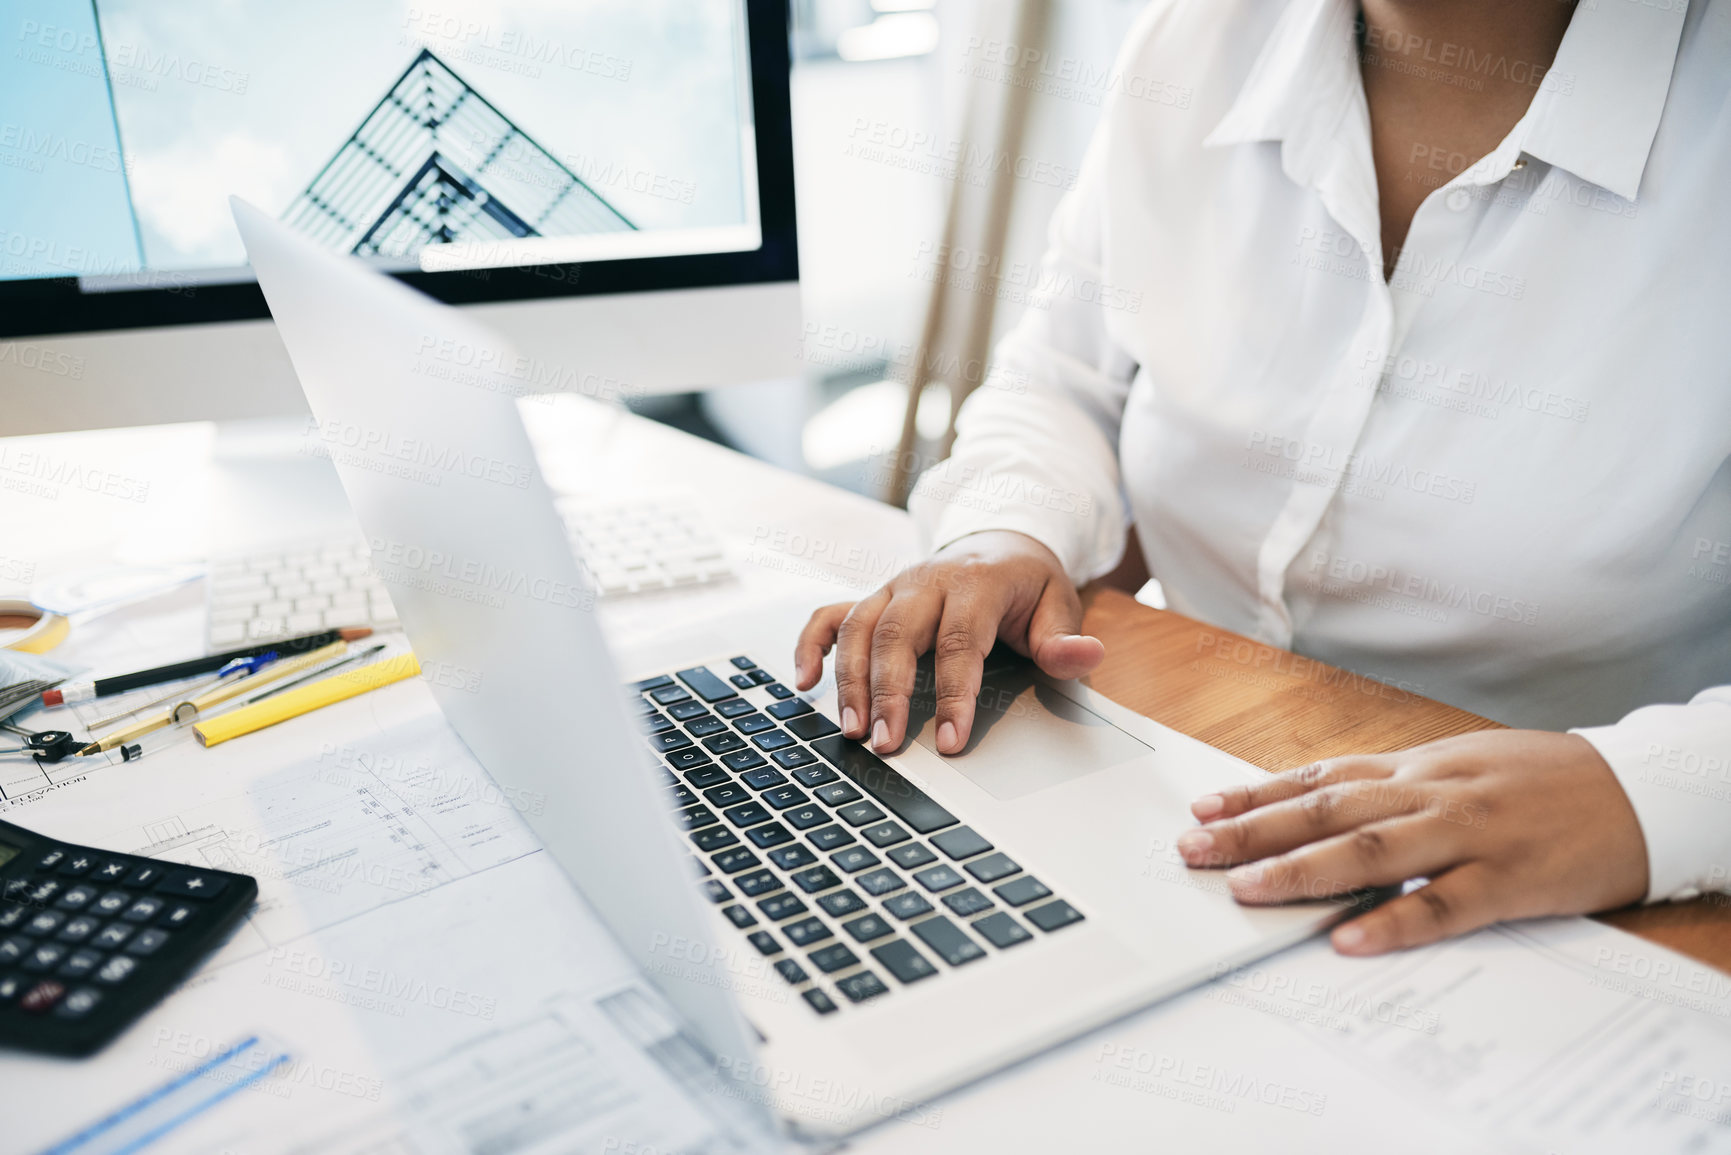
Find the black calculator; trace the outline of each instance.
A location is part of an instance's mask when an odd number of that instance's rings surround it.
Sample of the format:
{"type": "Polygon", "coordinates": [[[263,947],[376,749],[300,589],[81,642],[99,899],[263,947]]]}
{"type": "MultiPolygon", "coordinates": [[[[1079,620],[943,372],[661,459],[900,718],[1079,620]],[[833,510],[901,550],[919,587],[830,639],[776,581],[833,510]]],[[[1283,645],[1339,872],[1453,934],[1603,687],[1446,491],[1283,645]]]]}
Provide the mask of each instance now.
{"type": "Polygon", "coordinates": [[[257,881],[246,875],[179,865],[62,843],[0,820],[0,1047],[76,1056],[94,1053],[162,998],[229,932],[257,898],[257,881]]]}

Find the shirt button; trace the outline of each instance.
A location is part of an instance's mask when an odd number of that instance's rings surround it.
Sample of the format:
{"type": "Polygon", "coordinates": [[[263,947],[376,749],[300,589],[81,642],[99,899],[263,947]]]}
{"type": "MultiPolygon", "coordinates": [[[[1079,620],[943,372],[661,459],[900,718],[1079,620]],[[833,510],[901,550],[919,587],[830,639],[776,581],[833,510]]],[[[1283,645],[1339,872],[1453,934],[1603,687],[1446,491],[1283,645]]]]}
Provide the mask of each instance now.
{"type": "Polygon", "coordinates": [[[1454,188],[1447,196],[1445,202],[1450,211],[1462,212],[1472,203],[1472,195],[1466,188],[1454,188]]]}

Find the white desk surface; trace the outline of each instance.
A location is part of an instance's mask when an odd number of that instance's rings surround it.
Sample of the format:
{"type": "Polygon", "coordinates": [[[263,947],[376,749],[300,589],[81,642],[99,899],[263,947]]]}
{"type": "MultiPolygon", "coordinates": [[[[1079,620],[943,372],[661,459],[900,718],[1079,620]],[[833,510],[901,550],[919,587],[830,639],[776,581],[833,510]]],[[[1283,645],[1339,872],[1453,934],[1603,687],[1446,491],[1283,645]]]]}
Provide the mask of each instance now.
{"type": "MultiPolygon", "coordinates": [[[[849,1145],[866,1152],[1241,1151],[1484,1151],[1488,1127],[1512,1150],[1731,1150],[1724,1106],[1682,1088],[1731,1086],[1731,998],[1716,990],[1695,998],[1705,1016],[1612,977],[1603,960],[1616,949],[1659,951],[1573,919],[1517,932],[1492,932],[1388,963],[1347,963],[1315,944],[1114,1025],[939,1101],[915,1123],[887,1122],[849,1145]]],[[[0,439],[0,593],[84,565],[175,560],[343,531],[350,525],[339,486],[303,428],[293,423],[219,437],[206,425],[0,439]]],[[[523,404],[548,479],[557,492],[687,492],[728,547],[741,579],[724,587],[632,599],[604,607],[603,620],[616,645],[649,644],[656,635],[710,631],[723,638],[731,615],[779,598],[790,623],[819,601],[866,592],[918,555],[918,539],[904,514],[623,413],[600,414],[587,403],[523,404]]],[[[55,655],[117,672],[147,652],[164,661],[198,650],[198,587],[87,624],[55,655]]],[[[95,775],[44,810],[68,838],[114,825],[95,775]]],[[[245,1123],[265,1105],[226,1103],[235,1150],[275,1150],[245,1123]]],[[[98,1081],[70,1097],[94,1116],[116,1104],[98,1081]]],[[[46,1061],[0,1056],[0,1075],[40,1076],[46,1061]]],[[[28,1117],[39,1099],[1,1094],[9,1118],[28,1117]]],[[[63,1134],[40,1118],[21,1135],[63,1134]]],[[[32,810],[8,815],[29,826],[32,810]]]]}

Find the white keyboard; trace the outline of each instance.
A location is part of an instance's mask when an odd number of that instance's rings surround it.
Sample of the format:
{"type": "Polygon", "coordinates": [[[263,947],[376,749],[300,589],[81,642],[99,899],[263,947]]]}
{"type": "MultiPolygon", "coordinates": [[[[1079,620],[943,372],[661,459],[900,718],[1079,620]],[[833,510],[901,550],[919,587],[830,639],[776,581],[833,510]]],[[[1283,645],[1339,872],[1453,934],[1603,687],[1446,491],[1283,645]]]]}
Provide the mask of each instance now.
{"type": "MultiPolygon", "coordinates": [[[[368,548],[362,540],[346,538],[213,559],[207,588],[207,645],[214,650],[343,627],[368,626],[380,631],[398,628],[398,619],[385,588],[372,569],[368,548]]],[[[602,597],[616,597],[724,581],[734,575],[720,543],[696,520],[691,502],[665,498],[611,499],[568,496],[557,503],[593,585],[602,597]]]]}

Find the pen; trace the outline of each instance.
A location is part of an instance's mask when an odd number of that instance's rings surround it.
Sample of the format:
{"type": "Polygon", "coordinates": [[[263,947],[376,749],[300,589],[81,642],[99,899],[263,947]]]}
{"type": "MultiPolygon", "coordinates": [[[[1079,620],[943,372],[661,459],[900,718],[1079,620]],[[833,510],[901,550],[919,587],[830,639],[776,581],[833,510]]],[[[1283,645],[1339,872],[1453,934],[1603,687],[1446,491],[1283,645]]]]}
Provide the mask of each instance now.
{"type": "Polygon", "coordinates": [[[328,630],[315,634],[268,642],[123,675],[68,684],[41,692],[44,706],[71,704],[119,693],[145,686],[215,672],[236,659],[257,657],[274,650],[280,657],[288,657],[327,646],[339,640],[354,641],[371,635],[372,629],[365,627],[328,630]]]}
{"type": "Polygon", "coordinates": [[[242,699],[241,705],[249,705],[320,677],[351,663],[364,660],[387,648],[385,643],[378,643],[365,650],[346,656],[303,674],[298,677],[276,684],[261,692],[242,699]]]}
{"type": "Polygon", "coordinates": [[[220,683],[255,673],[279,658],[274,650],[261,655],[234,659],[223,666],[213,677],[179,688],[172,692],[124,711],[101,718],[88,724],[86,728],[93,733],[144,711],[205,690],[220,683]]]}

